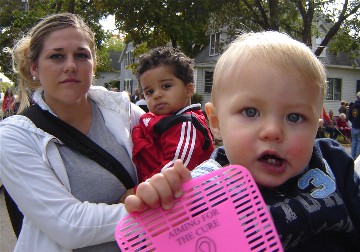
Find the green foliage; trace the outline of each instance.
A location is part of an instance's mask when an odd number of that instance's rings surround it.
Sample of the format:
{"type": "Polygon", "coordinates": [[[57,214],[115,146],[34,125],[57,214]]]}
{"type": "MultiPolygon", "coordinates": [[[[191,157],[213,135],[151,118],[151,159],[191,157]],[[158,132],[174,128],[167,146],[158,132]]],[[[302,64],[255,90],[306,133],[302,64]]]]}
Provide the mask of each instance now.
{"type": "Polygon", "coordinates": [[[113,71],[115,70],[111,67],[111,63],[109,58],[110,54],[111,51],[120,52],[123,50],[124,46],[124,42],[121,38],[117,37],[114,36],[109,33],[106,33],[105,39],[103,41],[102,47],[97,50],[97,72],[108,71],[113,71]]]}
{"type": "Polygon", "coordinates": [[[0,93],[4,93],[7,89],[11,88],[12,86],[10,83],[6,82],[0,82],[0,93]]]}
{"type": "Polygon", "coordinates": [[[146,41],[149,48],[159,46],[163,46],[170,42],[173,47],[180,47],[188,56],[193,57],[205,46],[209,43],[206,34],[210,12],[215,9],[217,0],[201,0],[193,1],[189,0],[175,1],[154,0],[150,1],[136,0],[123,0],[121,4],[112,5],[109,0],[109,8],[114,9],[118,27],[127,34],[127,38],[132,41],[137,45],[146,41]]]}
{"type": "Polygon", "coordinates": [[[337,44],[331,49],[334,51],[351,51],[357,53],[359,45],[359,37],[360,23],[359,19],[360,13],[360,2],[357,0],[339,1],[331,0],[327,1],[323,0],[218,0],[219,8],[212,15],[212,20],[210,24],[211,29],[217,31],[224,27],[225,24],[230,35],[236,35],[245,31],[251,31],[272,30],[283,31],[300,40],[311,47],[313,35],[317,33],[315,23],[316,19],[323,21],[329,28],[317,50],[315,52],[316,55],[320,55],[323,49],[333,43],[337,44]],[[344,34],[352,34],[346,40],[344,40],[344,34]]]}
{"type": "Polygon", "coordinates": [[[201,94],[195,93],[194,94],[192,97],[191,102],[192,104],[196,104],[198,103],[202,104],[203,98],[203,96],[201,94]]]}
{"type": "Polygon", "coordinates": [[[3,73],[9,76],[12,74],[11,55],[2,51],[4,47],[12,48],[17,40],[23,36],[38,20],[46,16],[54,13],[69,12],[78,14],[86,21],[95,33],[96,37],[96,43],[98,48],[103,48],[103,41],[106,35],[99,22],[98,21],[109,14],[104,5],[104,1],[94,0],[96,1],[82,0],[50,0],[46,1],[38,0],[29,0],[29,11],[25,12],[24,4],[19,0],[0,0],[0,52],[0,60],[3,73]]]}

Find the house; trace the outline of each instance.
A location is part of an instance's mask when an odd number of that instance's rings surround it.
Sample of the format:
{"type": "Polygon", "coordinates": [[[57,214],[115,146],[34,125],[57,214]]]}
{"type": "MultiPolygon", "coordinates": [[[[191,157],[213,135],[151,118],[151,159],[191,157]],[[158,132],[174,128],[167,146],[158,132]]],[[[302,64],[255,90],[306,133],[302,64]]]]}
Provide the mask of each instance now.
{"type": "Polygon", "coordinates": [[[120,85],[119,90],[122,91],[128,91],[131,96],[133,94],[135,89],[140,87],[136,77],[133,73],[131,69],[129,69],[129,66],[134,63],[136,59],[135,60],[134,53],[134,49],[135,49],[132,42],[130,42],[125,45],[123,52],[121,53],[120,60],[120,75],[119,79],[120,81],[120,85]]]}
{"type": "Polygon", "coordinates": [[[110,65],[113,70],[114,71],[105,71],[99,72],[97,76],[94,80],[93,84],[97,86],[104,86],[106,87],[110,82],[116,80],[114,81],[119,80],[119,76],[120,68],[119,59],[122,52],[120,52],[110,51],[109,55],[110,61],[110,65]]]}
{"type": "MultiPolygon", "coordinates": [[[[352,102],[356,99],[356,94],[360,89],[360,58],[351,61],[345,54],[340,54],[335,56],[327,51],[325,48],[319,58],[325,65],[327,72],[327,78],[328,82],[326,98],[324,104],[326,111],[333,110],[336,116],[342,100],[348,102],[352,102]]],[[[225,32],[220,33],[215,33],[210,35],[209,45],[200,52],[195,58],[195,67],[194,80],[196,93],[203,95],[203,105],[210,100],[210,96],[212,85],[214,67],[220,55],[222,46],[228,43],[230,39],[227,36],[225,32]]],[[[314,51],[322,40],[322,38],[313,38],[314,51]]],[[[325,26],[319,27],[320,35],[322,30],[328,28],[325,26]]]]}
{"type": "MultiPolygon", "coordinates": [[[[348,102],[352,102],[356,99],[356,94],[360,89],[360,58],[351,61],[345,54],[334,55],[328,52],[325,48],[319,58],[325,65],[327,72],[327,78],[328,82],[326,98],[324,102],[324,106],[327,112],[331,109],[338,115],[338,109],[342,100],[348,102]]],[[[221,53],[221,48],[232,40],[224,31],[222,32],[214,33],[209,36],[209,45],[202,50],[195,58],[194,76],[195,92],[203,97],[202,105],[209,101],[212,87],[214,67],[221,53]]],[[[133,94],[134,89],[139,87],[136,77],[127,66],[137,60],[134,57],[134,48],[132,43],[128,43],[125,47],[120,59],[121,64],[120,79],[120,91],[126,90],[133,94]]],[[[314,50],[323,39],[314,37],[313,40],[314,50]]],[[[329,27],[323,24],[319,24],[319,35],[329,27]]]]}

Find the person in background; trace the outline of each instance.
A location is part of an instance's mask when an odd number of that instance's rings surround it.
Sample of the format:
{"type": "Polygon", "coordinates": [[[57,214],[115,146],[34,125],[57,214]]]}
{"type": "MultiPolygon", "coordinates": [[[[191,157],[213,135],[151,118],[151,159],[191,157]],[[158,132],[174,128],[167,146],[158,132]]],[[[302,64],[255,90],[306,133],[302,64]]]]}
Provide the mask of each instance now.
{"type": "MultiPolygon", "coordinates": [[[[323,106],[326,88],[326,73],[323,65],[306,45],[282,33],[269,31],[257,33],[247,33],[238,37],[219,58],[215,67],[211,101],[205,107],[214,137],[223,141],[226,156],[230,164],[242,165],[249,170],[256,182],[268,207],[285,251],[360,251],[360,182],[358,174],[354,173],[354,161],[340,144],[330,139],[315,139],[323,106]],[[268,90],[267,95],[263,96],[263,90],[268,90]]],[[[166,205],[174,199],[167,200],[163,197],[172,191],[171,184],[164,179],[162,188],[154,187],[152,178],[149,183],[140,184],[142,188],[125,200],[125,206],[130,211],[146,209],[150,205],[166,205]]]]}
{"type": "Polygon", "coordinates": [[[337,129],[337,122],[334,116],[334,114],[333,110],[329,110],[329,113],[324,117],[324,121],[323,125],[325,132],[328,132],[331,139],[336,140],[339,134],[339,133],[337,129]]]}
{"type": "Polygon", "coordinates": [[[342,112],[343,113],[346,115],[346,102],[345,101],[341,101],[341,105],[339,109],[338,108],[339,116],[342,112]]]}
{"type": "Polygon", "coordinates": [[[145,112],[149,112],[149,111],[146,100],[145,101],[144,94],[142,93],[139,94],[139,99],[135,104],[145,111],[145,112]]]}
{"type": "Polygon", "coordinates": [[[15,97],[13,93],[12,89],[7,89],[4,94],[3,103],[2,102],[3,119],[10,116],[14,114],[15,102],[15,97]]]}
{"type": "Polygon", "coordinates": [[[131,101],[132,103],[136,103],[139,99],[139,96],[140,92],[138,88],[135,88],[134,93],[131,97],[131,101]]]}
{"type": "Polygon", "coordinates": [[[351,154],[354,160],[359,156],[360,152],[360,113],[359,115],[360,109],[360,92],[358,92],[356,96],[356,99],[349,109],[349,116],[348,118],[351,123],[351,140],[352,138],[351,147],[351,154]]]}
{"type": "Polygon", "coordinates": [[[338,120],[337,118],[337,128],[346,139],[345,139],[346,141],[351,142],[351,128],[348,124],[346,116],[346,114],[342,113],[339,116],[338,120]]]}
{"type": "MultiPolygon", "coordinates": [[[[14,115],[0,122],[0,177],[6,189],[24,215],[20,234],[14,251],[119,251],[114,234],[116,223],[128,214],[122,202],[128,193],[133,193],[132,189],[127,190],[123,183],[113,174],[90,158],[75,151],[55,137],[37,127],[24,115],[14,115]]],[[[131,103],[128,94],[111,92],[102,87],[91,86],[96,67],[96,50],[94,34],[79,16],[67,13],[49,15],[35,25],[13,48],[14,67],[20,79],[21,104],[18,112],[22,111],[30,104],[26,94],[29,90],[34,91],[33,100],[41,109],[49,112],[65,123],[70,125],[95,142],[121,163],[135,186],[138,182],[136,170],[131,158],[132,150],[131,130],[144,112],[137,106],[131,103]]]]}
{"type": "Polygon", "coordinates": [[[144,181],[151,176],[172,166],[177,159],[181,159],[188,168],[192,169],[209,158],[214,148],[211,134],[205,117],[201,109],[201,104],[191,104],[191,98],[194,94],[193,73],[193,61],[179,50],[171,47],[158,47],[141,56],[138,68],[136,74],[144,94],[147,105],[150,112],[143,115],[139,120],[139,124],[135,126],[132,134],[132,138],[134,143],[133,156],[133,160],[137,168],[140,181],[144,181]]]}

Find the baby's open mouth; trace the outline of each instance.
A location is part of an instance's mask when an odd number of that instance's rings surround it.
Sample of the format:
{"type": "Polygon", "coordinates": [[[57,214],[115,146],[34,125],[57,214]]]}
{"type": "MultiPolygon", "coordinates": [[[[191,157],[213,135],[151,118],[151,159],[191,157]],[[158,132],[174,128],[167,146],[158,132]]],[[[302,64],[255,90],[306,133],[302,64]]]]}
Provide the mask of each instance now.
{"type": "Polygon", "coordinates": [[[284,160],[281,158],[274,155],[266,154],[262,156],[261,156],[259,160],[262,162],[266,162],[264,163],[275,166],[280,166],[282,165],[284,160]]]}

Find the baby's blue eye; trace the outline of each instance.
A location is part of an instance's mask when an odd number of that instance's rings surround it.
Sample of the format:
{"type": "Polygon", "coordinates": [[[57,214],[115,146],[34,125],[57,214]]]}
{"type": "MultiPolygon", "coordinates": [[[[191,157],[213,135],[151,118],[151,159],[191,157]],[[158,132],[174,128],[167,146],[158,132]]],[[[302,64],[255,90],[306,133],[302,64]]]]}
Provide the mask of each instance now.
{"type": "Polygon", "coordinates": [[[254,117],[259,115],[259,111],[258,113],[257,109],[253,108],[245,108],[243,112],[247,117],[254,117]]]}
{"type": "Polygon", "coordinates": [[[296,113],[292,113],[288,115],[287,118],[290,122],[298,122],[303,120],[303,117],[300,115],[296,113]]]}

